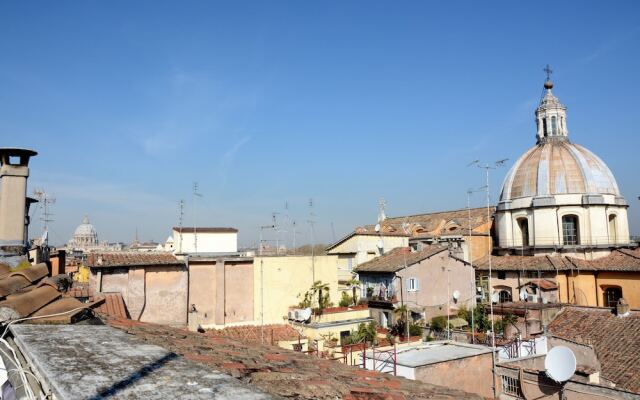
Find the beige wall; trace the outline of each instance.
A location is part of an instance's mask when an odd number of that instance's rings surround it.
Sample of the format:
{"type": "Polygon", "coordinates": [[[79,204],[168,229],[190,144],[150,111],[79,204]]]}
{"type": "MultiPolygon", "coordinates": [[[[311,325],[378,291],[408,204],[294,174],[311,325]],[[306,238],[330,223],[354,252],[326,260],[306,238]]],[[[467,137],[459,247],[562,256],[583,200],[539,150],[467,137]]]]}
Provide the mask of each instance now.
{"type": "Polygon", "coordinates": [[[146,286],[146,302],[139,321],[178,326],[185,326],[187,322],[187,312],[188,278],[187,273],[184,267],[147,267],[145,276],[146,286]]]}
{"type": "MultiPolygon", "coordinates": [[[[301,301],[304,294],[312,285],[314,281],[311,256],[265,256],[254,258],[254,317],[257,322],[261,322],[261,312],[264,311],[264,323],[283,323],[286,319],[289,307],[295,306],[301,301]],[[264,297],[264,309],[261,305],[264,297]],[[261,272],[264,271],[264,279],[261,272]]],[[[339,301],[338,292],[338,257],[334,255],[327,255],[323,256],[315,256],[315,279],[330,285],[330,301],[337,305],[339,301]]]]}
{"type": "Polygon", "coordinates": [[[147,322],[177,326],[186,326],[187,320],[188,275],[185,268],[180,266],[168,266],[154,267],[112,268],[92,269],[90,281],[91,286],[97,292],[117,292],[121,293],[126,306],[132,319],[147,322]]]}
{"type": "Polygon", "coordinates": [[[194,330],[199,326],[206,328],[224,326],[228,324],[249,323],[254,321],[253,308],[253,271],[254,267],[251,260],[235,261],[226,261],[222,259],[215,261],[191,261],[189,265],[190,274],[189,289],[189,305],[195,305],[195,312],[190,307],[189,316],[189,329],[194,330]]]}
{"type": "Polygon", "coordinates": [[[416,380],[432,384],[451,387],[470,393],[474,393],[487,398],[493,398],[492,379],[492,353],[482,354],[482,355],[444,362],[416,368],[416,380]]]}
{"type": "MultiPolygon", "coordinates": [[[[425,308],[427,321],[435,316],[447,314],[447,301],[450,300],[449,305],[455,314],[455,309],[464,305],[470,309],[475,291],[475,281],[473,268],[448,256],[448,252],[444,251],[398,272],[398,276],[402,277],[402,299],[409,308],[425,308]],[[407,291],[407,281],[411,278],[419,278],[419,290],[413,291],[407,291]],[[461,294],[458,302],[454,302],[452,294],[457,289],[461,294]]],[[[397,290],[401,282],[396,277],[395,281],[397,290]]],[[[398,303],[402,300],[399,291],[396,297],[398,303]]]]}

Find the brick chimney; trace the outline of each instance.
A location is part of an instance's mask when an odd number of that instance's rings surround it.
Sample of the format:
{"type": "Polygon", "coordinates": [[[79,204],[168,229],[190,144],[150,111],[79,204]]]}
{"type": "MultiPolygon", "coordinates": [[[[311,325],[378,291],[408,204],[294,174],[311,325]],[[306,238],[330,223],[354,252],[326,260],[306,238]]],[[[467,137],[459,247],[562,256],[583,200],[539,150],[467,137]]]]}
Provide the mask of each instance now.
{"type": "Polygon", "coordinates": [[[27,179],[29,175],[28,165],[30,157],[37,155],[35,151],[26,149],[8,148],[0,148],[0,249],[7,253],[22,254],[26,251],[25,232],[27,217],[27,179]]]}

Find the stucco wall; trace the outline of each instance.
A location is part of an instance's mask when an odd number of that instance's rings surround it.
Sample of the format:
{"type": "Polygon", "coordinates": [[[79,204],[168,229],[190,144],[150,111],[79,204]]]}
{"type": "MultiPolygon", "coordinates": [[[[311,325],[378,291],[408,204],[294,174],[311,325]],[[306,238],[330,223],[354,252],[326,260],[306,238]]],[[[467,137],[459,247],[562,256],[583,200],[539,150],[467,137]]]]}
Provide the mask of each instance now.
{"type": "Polygon", "coordinates": [[[147,267],[145,276],[146,286],[146,302],[140,318],[141,321],[176,326],[185,326],[187,322],[187,313],[188,277],[185,267],[147,267]]]}
{"type": "Polygon", "coordinates": [[[474,393],[487,398],[493,398],[492,379],[492,354],[490,353],[476,356],[434,364],[416,368],[415,379],[423,382],[451,387],[470,393],[474,393]]]}
{"type": "Polygon", "coordinates": [[[591,306],[597,306],[595,275],[593,272],[580,272],[580,275],[576,272],[572,274],[568,271],[567,275],[568,295],[569,303],[578,305],[591,306]]]}
{"type": "Polygon", "coordinates": [[[126,306],[132,319],[147,322],[177,326],[186,326],[187,320],[188,275],[185,268],[178,266],[163,266],[161,267],[139,267],[92,270],[90,284],[95,291],[110,292],[117,292],[121,293],[126,306]],[[99,273],[102,273],[100,291],[99,273]]]}
{"type": "Polygon", "coordinates": [[[253,272],[254,266],[252,262],[244,263],[233,263],[225,262],[225,274],[226,278],[225,289],[226,294],[224,323],[231,323],[249,321],[254,319],[254,298],[253,281],[254,283],[253,272]]]}
{"type": "Polygon", "coordinates": [[[189,287],[190,291],[189,296],[189,307],[195,305],[195,311],[190,310],[188,314],[188,325],[190,330],[195,330],[200,325],[204,326],[206,325],[215,324],[215,313],[217,293],[217,289],[215,267],[215,262],[207,263],[190,263],[189,268],[189,287]]]}
{"type": "MultiPolygon", "coordinates": [[[[402,278],[402,299],[409,308],[420,308],[424,307],[427,320],[439,315],[447,315],[447,301],[450,300],[449,305],[453,310],[464,305],[470,309],[475,291],[474,270],[469,266],[448,256],[446,251],[401,270],[396,274],[402,278]],[[411,291],[407,290],[408,278],[419,278],[419,290],[411,291]],[[456,289],[461,293],[460,299],[457,303],[453,301],[452,294],[456,289]]],[[[398,303],[401,298],[399,292],[400,282],[397,278],[395,281],[398,303]]]]}
{"type": "Polygon", "coordinates": [[[640,272],[599,272],[597,275],[597,293],[599,306],[604,306],[604,292],[608,286],[619,286],[622,290],[622,296],[629,304],[631,308],[640,308],[640,272]]]}
{"type": "MultiPolygon", "coordinates": [[[[254,257],[254,318],[257,322],[261,322],[261,312],[264,310],[264,323],[282,323],[286,318],[289,308],[298,304],[307,290],[313,285],[312,256],[283,256],[267,257],[254,257]],[[264,270],[264,279],[262,279],[261,270],[264,270]],[[262,306],[262,297],[264,297],[264,309],[262,306]]],[[[329,284],[331,301],[336,305],[339,301],[338,293],[337,264],[338,257],[333,255],[315,256],[315,280],[329,284]]]]}

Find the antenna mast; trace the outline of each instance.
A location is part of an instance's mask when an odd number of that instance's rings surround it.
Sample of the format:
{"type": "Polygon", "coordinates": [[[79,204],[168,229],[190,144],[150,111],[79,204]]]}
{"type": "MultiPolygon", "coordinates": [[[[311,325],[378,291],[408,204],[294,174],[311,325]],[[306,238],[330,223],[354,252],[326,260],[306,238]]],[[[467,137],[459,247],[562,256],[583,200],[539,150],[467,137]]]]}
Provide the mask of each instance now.
{"type": "Polygon", "coordinates": [[[183,223],[184,209],[184,200],[181,199],[179,202],[179,246],[178,253],[181,254],[182,252],[182,239],[183,241],[182,232],[183,223]]]}
{"type": "Polygon", "coordinates": [[[194,253],[198,253],[197,244],[197,230],[196,199],[198,197],[202,197],[202,194],[198,193],[199,188],[198,183],[199,182],[194,182],[193,185],[193,191],[192,195],[193,199],[194,215],[194,253]]]}
{"type": "Polygon", "coordinates": [[[35,188],[33,192],[34,198],[40,202],[43,209],[43,213],[40,219],[43,223],[43,236],[42,234],[43,241],[42,245],[48,245],[48,238],[49,222],[55,221],[50,217],[54,214],[51,213],[50,206],[51,204],[55,204],[56,200],[54,196],[47,194],[44,189],[40,188],[35,188]]]}

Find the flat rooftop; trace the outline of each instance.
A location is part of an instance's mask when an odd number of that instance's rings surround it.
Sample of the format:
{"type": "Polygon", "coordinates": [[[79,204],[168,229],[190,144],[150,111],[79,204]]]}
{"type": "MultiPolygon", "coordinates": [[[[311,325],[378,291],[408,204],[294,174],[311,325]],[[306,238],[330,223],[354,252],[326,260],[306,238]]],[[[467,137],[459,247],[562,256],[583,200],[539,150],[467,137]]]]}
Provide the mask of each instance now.
{"type": "Polygon", "coordinates": [[[240,399],[245,400],[270,399],[274,397],[209,367],[190,361],[158,346],[146,343],[139,338],[109,326],[81,325],[15,325],[10,328],[17,344],[47,392],[51,392],[58,399],[90,399],[94,400],[107,398],[146,399],[171,399],[178,398],[201,399],[240,399]]]}
{"type": "MultiPolygon", "coordinates": [[[[469,344],[465,344],[449,341],[438,341],[436,342],[431,342],[414,347],[401,349],[397,351],[397,364],[412,368],[459,359],[471,357],[491,353],[491,349],[483,346],[469,344]]],[[[388,359],[388,354],[384,354],[375,353],[375,359],[383,361],[388,359]]],[[[367,351],[367,358],[373,357],[372,351],[367,351]]]]}

